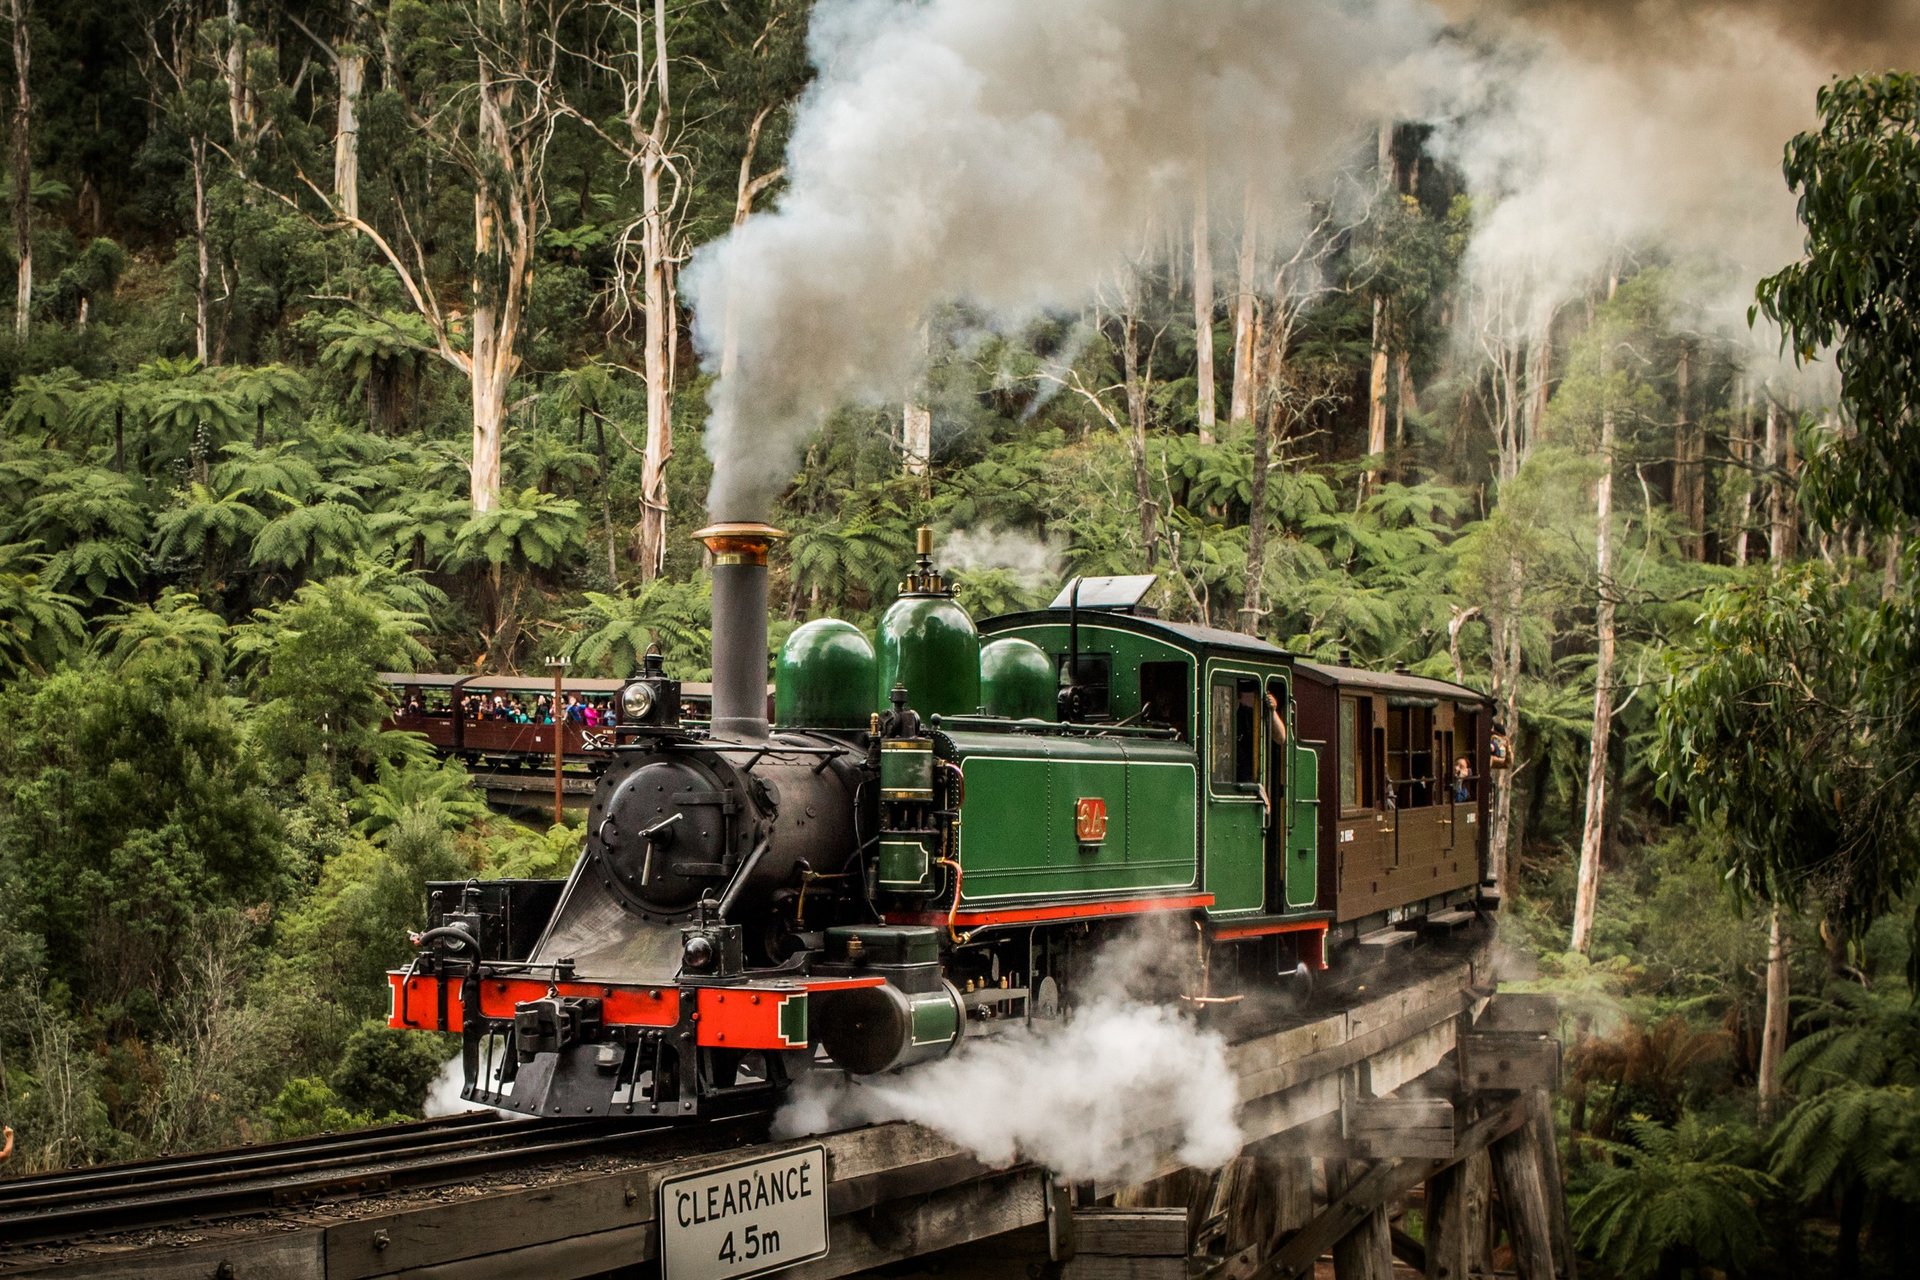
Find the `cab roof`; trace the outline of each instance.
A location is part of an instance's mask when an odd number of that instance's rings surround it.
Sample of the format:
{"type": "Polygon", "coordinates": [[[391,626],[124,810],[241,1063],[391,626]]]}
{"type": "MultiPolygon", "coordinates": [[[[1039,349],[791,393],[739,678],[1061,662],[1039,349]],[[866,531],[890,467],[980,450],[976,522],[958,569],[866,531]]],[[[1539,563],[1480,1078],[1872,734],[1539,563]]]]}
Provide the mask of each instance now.
{"type": "MultiPolygon", "coordinates": [[[[1235,652],[1254,656],[1268,662],[1284,663],[1292,657],[1288,652],[1260,639],[1229,630],[1176,622],[1154,616],[1114,610],[1110,608],[1090,609],[1084,606],[1079,611],[1081,627],[1099,627],[1121,630],[1163,639],[1187,649],[1235,652]]],[[[1047,608],[987,618],[978,624],[982,635],[1041,625],[1067,626],[1071,620],[1069,609],[1047,608]]]]}

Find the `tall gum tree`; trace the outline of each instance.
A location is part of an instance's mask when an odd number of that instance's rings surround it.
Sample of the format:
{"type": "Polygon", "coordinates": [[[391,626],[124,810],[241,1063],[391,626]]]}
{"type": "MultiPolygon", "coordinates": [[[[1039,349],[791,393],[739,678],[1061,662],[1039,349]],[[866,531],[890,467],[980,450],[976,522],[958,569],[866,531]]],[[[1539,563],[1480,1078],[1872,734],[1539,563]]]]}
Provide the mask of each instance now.
{"type": "MultiPolygon", "coordinates": [[[[472,439],[469,463],[470,504],[476,515],[493,511],[500,500],[502,455],[512,381],[521,368],[526,310],[534,278],[537,240],[546,223],[545,161],[561,111],[557,102],[561,25],[575,6],[571,0],[463,0],[440,10],[407,9],[404,21],[424,25],[401,33],[373,29],[383,47],[406,49],[418,65],[390,59],[386,88],[404,112],[414,150],[381,158],[392,195],[373,210],[359,210],[358,175],[367,159],[355,143],[354,183],[341,189],[336,138],[332,190],[308,174],[298,157],[290,157],[294,180],[321,212],[298,193],[276,189],[255,169],[248,175],[282,200],[321,222],[350,231],[372,247],[396,278],[409,304],[427,325],[435,353],[469,381],[472,439]],[[471,198],[472,238],[463,265],[464,299],[428,241],[436,193],[417,171],[426,162],[446,166],[462,178],[471,198]],[[351,190],[354,209],[341,197],[351,190]]],[[[367,29],[400,22],[403,16],[355,9],[367,29]]]]}
{"type": "Polygon", "coordinates": [[[31,44],[31,0],[9,0],[15,81],[12,117],[12,162],[14,182],[12,207],[17,259],[15,335],[24,341],[29,331],[33,281],[31,198],[32,190],[32,98],[30,74],[31,44]]]}
{"type": "MultiPolygon", "coordinates": [[[[634,540],[643,581],[655,578],[664,567],[668,518],[667,469],[673,450],[671,418],[679,327],[676,273],[687,249],[681,226],[688,193],[677,141],[666,0],[607,0],[593,7],[611,18],[606,45],[579,51],[580,57],[619,86],[621,106],[617,120],[604,122],[579,104],[560,99],[558,108],[578,120],[616,152],[639,182],[640,207],[618,236],[622,266],[612,294],[616,313],[640,325],[647,425],[642,452],[641,513],[634,540]]],[[[743,193],[739,199],[750,209],[751,197],[743,193]]]]}

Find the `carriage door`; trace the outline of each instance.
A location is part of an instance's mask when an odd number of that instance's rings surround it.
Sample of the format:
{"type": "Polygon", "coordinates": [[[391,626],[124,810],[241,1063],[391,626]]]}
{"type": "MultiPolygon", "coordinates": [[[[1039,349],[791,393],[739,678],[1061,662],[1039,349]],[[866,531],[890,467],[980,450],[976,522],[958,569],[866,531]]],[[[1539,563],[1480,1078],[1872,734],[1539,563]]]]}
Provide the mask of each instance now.
{"type": "Polygon", "coordinates": [[[1264,850],[1268,816],[1268,798],[1263,780],[1266,736],[1259,677],[1249,672],[1213,670],[1208,674],[1207,703],[1206,890],[1214,896],[1213,912],[1258,911],[1265,903],[1266,878],[1264,850]]]}
{"type": "Polygon", "coordinates": [[[1440,789],[1434,801],[1445,805],[1445,816],[1442,820],[1441,848],[1450,852],[1455,847],[1460,783],[1455,774],[1455,734],[1452,708],[1444,703],[1435,712],[1433,769],[1435,778],[1434,785],[1440,789]]]}

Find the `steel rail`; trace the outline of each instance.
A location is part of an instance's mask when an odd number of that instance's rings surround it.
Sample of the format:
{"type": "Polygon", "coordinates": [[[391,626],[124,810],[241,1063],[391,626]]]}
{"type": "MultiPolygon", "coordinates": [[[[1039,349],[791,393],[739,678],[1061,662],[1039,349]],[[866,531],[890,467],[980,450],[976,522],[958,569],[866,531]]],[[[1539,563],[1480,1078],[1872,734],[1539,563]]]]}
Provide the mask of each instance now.
{"type": "Polygon", "coordinates": [[[470,1122],[435,1132],[398,1135],[412,1140],[382,1146],[365,1141],[373,1135],[338,1135],[344,1141],[314,1144],[281,1160],[225,1167],[219,1158],[186,1161],[199,1171],[175,1177],[169,1161],[145,1162],[131,1181],[114,1186],[112,1168],[95,1171],[105,1180],[79,1186],[64,1175],[53,1175],[57,1189],[34,1196],[36,1178],[10,1185],[11,1199],[0,1203],[0,1242],[15,1244],[70,1240],[121,1231],[197,1223],[212,1218],[247,1216],[297,1204],[459,1182],[482,1174],[583,1157],[659,1147],[663,1156],[681,1147],[698,1150],[719,1142],[763,1136],[767,1111],[717,1118],[695,1127],[663,1121],[470,1122]],[[328,1154],[339,1147],[350,1148],[348,1154],[328,1154]]]}
{"type": "Polygon", "coordinates": [[[0,1181],[0,1212],[19,1200],[70,1190],[125,1191],[151,1178],[181,1176],[193,1173],[237,1172],[252,1167],[290,1162],[308,1153],[320,1155],[379,1151],[418,1143],[425,1135],[451,1133],[472,1137],[484,1129],[503,1128],[519,1124],[483,1110],[429,1120],[408,1122],[371,1129],[324,1133],[307,1137],[84,1167],[0,1181]]]}

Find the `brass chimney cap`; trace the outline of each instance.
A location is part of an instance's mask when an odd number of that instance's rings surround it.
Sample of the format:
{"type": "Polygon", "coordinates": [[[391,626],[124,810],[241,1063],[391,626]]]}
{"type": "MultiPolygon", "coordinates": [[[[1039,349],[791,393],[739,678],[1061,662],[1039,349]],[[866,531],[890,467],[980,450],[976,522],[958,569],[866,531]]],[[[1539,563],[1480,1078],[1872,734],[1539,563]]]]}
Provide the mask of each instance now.
{"type": "Polygon", "coordinates": [[[787,532],[761,522],[717,522],[694,532],[691,536],[705,545],[713,556],[715,565],[747,564],[765,566],[772,542],[788,538],[787,532]]]}

